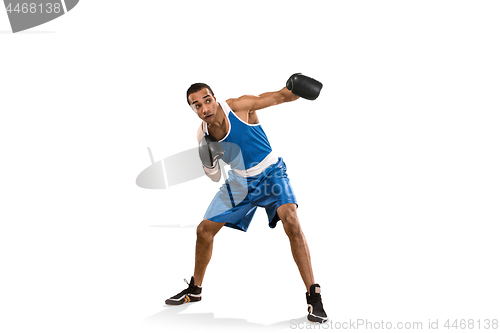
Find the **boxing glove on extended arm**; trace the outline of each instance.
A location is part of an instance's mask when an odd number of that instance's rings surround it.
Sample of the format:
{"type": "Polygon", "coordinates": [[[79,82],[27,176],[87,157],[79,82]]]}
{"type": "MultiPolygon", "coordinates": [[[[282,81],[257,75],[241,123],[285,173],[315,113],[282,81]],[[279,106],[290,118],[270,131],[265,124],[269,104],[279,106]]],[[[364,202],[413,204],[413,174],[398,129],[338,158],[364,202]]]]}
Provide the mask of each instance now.
{"type": "Polygon", "coordinates": [[[209,169],[214,169],[216,166],[219,159],[223,157],[224,153],[222,146],[213,136],[209,135],[205,135],[199,142],[199,155],[202,162],[203,166],[209,169]]]}
{"type": "Polygon", "coordinates": [[[289,78],[286,83],[286,87],[294,94],[300,97],[310,100],[315,100],[319,95],[322,88],[322,83],[314,79],[301,74],[302,73],[296,73],[289,78]]]}

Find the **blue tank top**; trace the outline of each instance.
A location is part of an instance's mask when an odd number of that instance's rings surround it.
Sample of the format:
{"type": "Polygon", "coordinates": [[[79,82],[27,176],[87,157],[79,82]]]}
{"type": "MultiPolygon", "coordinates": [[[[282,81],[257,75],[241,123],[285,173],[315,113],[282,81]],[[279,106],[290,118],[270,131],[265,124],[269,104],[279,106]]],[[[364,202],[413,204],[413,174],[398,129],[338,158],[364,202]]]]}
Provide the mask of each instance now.
{"type": "MultiPolygon", "coordinates": [[[[267,157],[273,151],[266,135],[260,124],[249,124],[241,120],[231,109],[225,101],[219,102],[229,121],[229,127],[227,135],[220,141],[223,147],[224,151],[223,161],[230,165],[233,169],[242,170],[247,170],[257,165],[267,157]]],[[[208,130],[205,122],[203,122],[203,131],[208,135],[208,130]]]]}

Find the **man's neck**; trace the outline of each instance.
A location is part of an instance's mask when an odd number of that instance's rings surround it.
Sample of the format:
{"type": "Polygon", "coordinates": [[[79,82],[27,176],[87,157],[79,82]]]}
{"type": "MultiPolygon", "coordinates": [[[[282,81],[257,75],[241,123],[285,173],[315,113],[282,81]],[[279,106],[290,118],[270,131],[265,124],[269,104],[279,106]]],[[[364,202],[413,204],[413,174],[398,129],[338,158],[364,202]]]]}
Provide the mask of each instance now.
{"type": "Polygon", "coordinates": [[[207,124],[209,128],[215,129],[218,128],[222,128],[225,122],[225,116],[224,111],[220,105],[221,104],[218,104],[217,111],[215,117],[215,121],[211,124],[207,124]]]}

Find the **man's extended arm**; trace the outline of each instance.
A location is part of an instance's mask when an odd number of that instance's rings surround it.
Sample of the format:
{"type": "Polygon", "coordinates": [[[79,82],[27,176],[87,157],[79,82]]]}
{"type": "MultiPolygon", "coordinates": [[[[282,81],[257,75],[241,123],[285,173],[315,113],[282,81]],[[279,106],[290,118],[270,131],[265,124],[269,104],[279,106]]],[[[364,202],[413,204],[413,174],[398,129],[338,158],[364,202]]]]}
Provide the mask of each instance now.
{"type": "Polygon", "coordinates": [[[271,92],[267,92],[262,94],[258,96],[249,95],[245,95],[238,98],[228,99],[227,102],[231,109],[236,112],[241,111],[254,112],[254,111],[283,103],[292,101],[296,100],[300,97],[295,95],[285,87],[279,91],[271,92]]]}

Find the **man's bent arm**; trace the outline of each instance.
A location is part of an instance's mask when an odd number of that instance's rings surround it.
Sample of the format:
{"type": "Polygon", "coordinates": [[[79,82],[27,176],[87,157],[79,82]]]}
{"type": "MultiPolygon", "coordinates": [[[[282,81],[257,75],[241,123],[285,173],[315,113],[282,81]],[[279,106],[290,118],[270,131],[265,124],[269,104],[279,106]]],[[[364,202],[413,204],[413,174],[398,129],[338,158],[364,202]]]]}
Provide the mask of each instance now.
{"type": "MultiPolygon", "coordinates": [[[[218,183],[221,177],[221,169],[218,162],[217,162],[215,167],[212,169],[206,168],[204,165],[203,168],[205,173],[211,180],[218,183]]],[[[204,135],[201,125],[198,129],[197,134],[197,138],[198,144],[203,137],[204,135]]]]}

